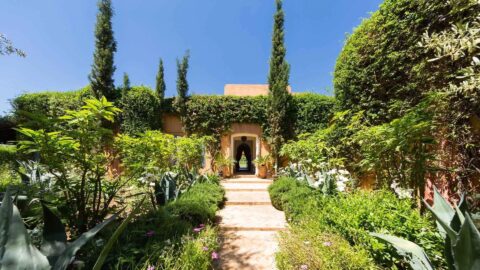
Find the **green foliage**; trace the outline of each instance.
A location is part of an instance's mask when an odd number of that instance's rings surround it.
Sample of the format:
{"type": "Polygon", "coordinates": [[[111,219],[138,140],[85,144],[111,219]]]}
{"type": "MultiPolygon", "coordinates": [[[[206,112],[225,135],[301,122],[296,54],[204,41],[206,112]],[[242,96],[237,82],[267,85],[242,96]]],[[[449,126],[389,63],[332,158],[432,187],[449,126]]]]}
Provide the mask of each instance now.
{"type": "Polygon", "coordinates": [[[282,233],[280,237],[280,251],[276,256],[277,267],[281,270],[316,269],[336,270],[339,269],[377,269],[366,251],[359,247],[353,247],[343,238],[335,233],[321,232],[316,231],[314,226],[306,222],[291,227],[288,232],[282,233]]]}
{"type": "MultiPolygon", "coordinates": [[[[187,105],[187,112],[188,118],[184,119],[184,127],[188,134],[210,135],[217,138],[228,131],[233,123],[252,123],[261,125],[265,133],[268,133],[267,112],[267,97],[263,96],[249,97],[221,96],[195,95],[188,98],[187,105]]],[[[134,86],[130,91],[119,99],[117,104],[123,111],[120,121],[122,130],[131,134],[135,134],[150,129],[159,129],[161,113],[176,113],[173,97],[162,100],[154,99],[153,90],[145,86],[134,86]]],[[[74,92],[52,92],[29,94],[25,94],[18,97],[13,101],[16,116],[20,119],[19,123],[23,125],[27,124],[27,119],[22,116],[22,112],[26,112],[30,115],[45,115],[51,119],[62,115],[68,110],[75,110],[80,108],[83,100],[92,96],[90,87],[74,92]]],[[[288,124],[294,126],[297,135],[315,131],[317,127],[326,127],[334,110],[335,102],[334,98],[321,95],[308,93],[293,95],[293,122],[288,124]]],[[[41,128],[37,121],[36,125],[41,128]]]]}
{"type": "Polygon", "coordinates": [[[113,76],[116,69],[114,62],[114,54],[117,48],[112,25],[112,18],[114,14],[112,6],[111,0],[98,0],[98,9],[97,20],[95,30],[95,43],[94,62],[92,66],[92,70],[89,76],[90,83],[94,94],[96,98],[106,97],[109,100],[114,100],[119,96],[114,85],[114,81],[113,76]]]}
{"type": "Polygon", "coordinates": [[[429,168],[429,162],[435,158],[430,150],[434,142],[433,136],[434,124],[432,120],[432,114],[427,110],[428,103],[421,103],[410,110],[402,117],[385,124],[377,126],[367,127],[361,130],[354,135],[354,139],[360,146],[360,150],[362,159],[358,164],[366,171],[372,171],[376,174],[378,182],[390,184],[392,182],[397,182],[404,186],[418,189],[423,191],[425,184],[425,176],[429,168]]]}
{"type": "Polygon", "coordinates": [[[216,212],[219,208],[219,204],[223,201],[224,191],[218,184],[210,183],[201,184],[195,185],[186,193],[177,200],[173,202],[166,207],[167,211],[183,219],[188,221],[192,224],[199,224],[213,221],[215,217],[216,212]]]}
{"type": "Polygon", "coordinates": [[[148,130],[161,129],[160,101],[155,94],[150,88],[143,86],[136,86],[131,88],[131,90],[123,93],[117,104],[122,111],[120,115],[121,120],[121,131],[128,134],[135,134],[147,131],[148,130]]]}
{"type": "Polygon", "coordinates": [[[370,232],[383,231],[403,237],[419,244],[427,253],[436,267],[442,269],[444,262],[441,256],[443,244],[441,236],[434,232],[433,225],[426,217],[421,216],[419,212],[412,208],[412,201],[407,199],[398,199],[393,193],[385,191],[357,191],[345,194],[341,193],[337,196],[318,196],[316,191],[312,189],[309,191],[297,184],[287,182],[299,182],[294,179],[285,178],[274,182],[270,189],[273,203],[273,198],[282,198],[277,199],[293,224],[308,222],[310,229],[319,232],[331,232],[342,236],[353,246],[366,250],[378,265],[387,268],[406,265],[408,263],[397,255],[394,249],[384,246],[368,233],[370,232]],[[284,187],[277,190],[276,185],[281,185],[284,187]]]}
{"type": "Polygon", "coordinates": [[[8,55],[15,54],[21,57],[25,57],[26,55],[23,51],[19,49],[14,47],[12,43],[4,34],[0,33],[0,55],[8,55]]]}
{"type": "Polygon", "coordinates": [[[123,165],[128,175],[133,175],[137,177],[141,174],[145,172],[166,171],[182,169],[186,169],[190,170],[200,168],[202,164],[204,144],[205,139],[202,137],[190,136],[192,137],[177,137],[157,131],[147,131],[135,137],[127,135],[120,135],[116,138],[117,148],[122,159],[123,165]]]}
{"type": "Polygon", "coordinates": [[[98,225],[71,243],[67,243],[67,238],[64,227],[59,218],[53,214],[49,208],[43,205],[44,226],[43,229],[43,240],[41,250],[38,250],[33,244],[23,222],[18,209],[13,203],[12,195],[8,189],[0,207],[0,248],[1,260],[0,267],[7,269],[49,269],[60,270],[65,269],[69,266],[78,250],[90,240],[101,230],[115,219],[118,215],[114,215],[107,220],[98,225]]]}
{"type": "Polygon", "coordinates": [[[333,115],[333,110],[336,105],[336,101],[333,97],[310,93],[302,93],[293,95],[294,116],[296,124],[295,125],[295,134],[298,135],[306,133],[312,133],[320,129],[326,128],[333,115]]]}
{"type": "MultiPolygon", "coordinates": [[[[476,169],[480,163],[478,142],[480,132],[474,126],[478,123],[479,93],[478,89],[479,45],[480,36],[478,15],[480,10],[479,1],[471,0],[445,1],[439,0],[428,1],[386,0],[370,18],[363,21],[347,39],[346,43],[337,61],[334,76],[335,93],[341,110],[350,110],[354,113],[364,111],[367,125],[377,126],[403,117],[412,108],[433,94],[441,93],[432,119],[437,123],[433,134],[437,141],[448,142],[449,151],[456,154],[455,174],[451,173],[445,177],[459,179],[464,187],[469,185],[468,181],[475,177],[476,169]]],[[[438,159],[445,158],[438,154],[438,159]]],[[[442,174],[448,174],[446,169],[442,174]]]]}
{"type": "MultiPolygon", "coordinates": [[[[463,194],[458,207],[452,208],[448,201],[442,197],[435,187],[434,203],[433,207],[426,203],[427,207],[432,213],[437,221],[438,228],[445,240],[445,254],[449,269],[477,269],[480,265],[480,233],[475,226],[469,213],[463,196],[463,194]]],[[[410,241],[390,235],[372,233],[372,235],[392,245],[398,252],[401,256],[405,256],[410,264],[411,268],[415,270],[430,270],[434,269],[432,264],[422,248],[410,241]]]]}
{"type": "Polygon", "coordinates": [[[166,87],[164,75],[164,66],[163,61],[161,58],[159,62],[158,72],[156,78],[156,84],[155,91],[159,100],[160,100],[161,103],[164,100],[165,96],[166,87]]]}
{"type": "Polygon", "coordinates": [[[187,73],[188,73],[190,54],[188,50],[181,61],[177,58],[177,95],[175,99],[175,106],[178,112],[180,113],[181,117],[186,117],[186,103],[188,99],[189,93],[188,95],[189,86],[187,78],[187,73]]]}
{"type": "Polygon", "coordinates": [[[292,123],[292,97],[288,91],[290,67],[285,58],[286,54],[286,50],[284,42],[284,26],[285,16],[282,7],[282,0],[276,0],[276,12],[274,16],[274,22],[272,42],[272,49],[270,61],[270,67],[268,79],[269,87],[269,94],[267,102],[267,118],[269,125],[268,136],[275,165],[276,170],[279,162],[279,154],[281,146],[288,138],[293,137],[292,123]]]}
{"type": "Polygon", "coordinates": [[[125,72],[123,76],[123,81],[122,90],[124,93],[129,91],[131,88],[130,84],[130,80],[128,74],[125,72]]]}
{"type": "Polygon", "coordinates": [[[45,128],[44,123],[40,121],[39,117],[43,116],[49,119],[54,119],[64,115],[69,110],[78,110],[82,105],[84,100],[92,97],[91,88],[88,86],[77,91],[57,92],[44,92],[23,94],[15,98],[12,102],[13,110],[14,108],[15,117],[20,125],[36,128],[45,128]]]}
{"type": "Polygon", "coordinates": [[[117,193],[129,180],[120,176],[112,176],[113,179],[107,179],[106,173],[112,158],[102,146],[107,138],[112,136],[112,131],[101,127],[104,121],[112,122],[120,110],[104,98],[100,100],[90,99],[85,101],[85,105],[78,111],[69,111],[63,116],[57,119],[58,124],[54,126],[54,131],[48,131],[44,129],[37,130],[26,128],[17,129],[26,138],[18,143],[19,151],[24,154],[38,153],[40,157],[40,163],[51,176],[53,188],[40,193],[43,196],[52,195],[55,204],[63,216],[67,219],[69,227],[75,232],[84,232],[103,220],[112,208],[111,204],[117,193]]]}
{"type": "Polygon", "coordinates": [[[0,191],[5,191],[9,185],[15,185],[20,183],[20,179],[18,175],[15,171],[17,169],[18,165],[16,160],[18,159],[16,146],[12,145],[6,145],[0,144],[0,191]]]}
{"type": "MultiPolygon", "coordinates": [[[[186,192],[180,199],[156,210],[152,210],[149,208],[143,209],[143,213],[128,224],[125,233],[121,235],[105,262],[105,268],[110,269],[138,269],[144,270],[153,265],[158,269],[199,269],[206,270],[212,268],[211,253],[219,249],[217,231],[207,223],[214,223],[215,211],[223,201],[224,191],[218,183],[204,182],[197,184],[186,192]]],[[[100,247],[92,246],[88,253],[83,253],[81,258],[90,258],[94,254],[98,254],[100,247]]],[[[105,231],[101,237],[108,239],[113,232],[105,231]]],[[[87,261],[87,267],[93,265],[94,261],[87,261]]]]}

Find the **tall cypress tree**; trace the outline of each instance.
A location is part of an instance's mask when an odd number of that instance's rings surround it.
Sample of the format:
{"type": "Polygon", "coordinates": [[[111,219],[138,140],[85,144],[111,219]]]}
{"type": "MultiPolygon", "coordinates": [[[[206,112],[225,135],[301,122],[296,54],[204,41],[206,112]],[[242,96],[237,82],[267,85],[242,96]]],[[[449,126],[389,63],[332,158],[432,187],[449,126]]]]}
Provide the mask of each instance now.
{"type": "Polygon", "coordinates": [[[187,76],[189,64],[190,55],[188,50],[181,61],[177,58],[177,90],[176,105],[181,116],[181,117],[185,117],[186,113],[186,103],[188,96],[189,84],[188,86],[187,76]]]}
{"type": "Polygon", "coordinates": [[[128,75],[125,71],[123,78],[123,86],[122,88],[124,92],[126,92],[130,90],[131,88],[130,84],[130,80],[128,75]]]}
{"type": "Polygon", "coordinates": [[[274,16],[274,23],[272,43],[272,52],[270,62],[270,69],[268,78],[269,86],[268,109],[269,134],[272,153],[275,160],[275,169],[278,169],[279,159],[279,152],[282,145],[291,133],[292,127],[291,119],[289,115],[291,107],[292,98],[287,89],[289,84],[289,77],[290,67],[286,60],[286,50],[284,42],[284,12],[282,6],[282,0],[276,0],[276,12],[274,16]]]}
{"type": "Polygon", "coordinates": [[[89,78],[92,89],[97,98],[105,97],[109,100],[114,100],[117,96],[116,89],[115,89],[113,76],[116,69],[114,62],[114,54],[116,51],[116,42],[114,38],[114,34],[111,21],[114,14],[112,6],[111,0],[100,0],[98,3],[99,12],[98,10],[95,32],[95,43],[94,62],[92,66],[92,70],[89,78]]]}
{"type": "Polygon", "coordinates": [[[163,61],[161,58],[159,62],[158,72],[156,78],[156,93],[161,103],[163,100],[165,95],[166,87],[165,81],[164,78],[164,68],[163,61]]]}

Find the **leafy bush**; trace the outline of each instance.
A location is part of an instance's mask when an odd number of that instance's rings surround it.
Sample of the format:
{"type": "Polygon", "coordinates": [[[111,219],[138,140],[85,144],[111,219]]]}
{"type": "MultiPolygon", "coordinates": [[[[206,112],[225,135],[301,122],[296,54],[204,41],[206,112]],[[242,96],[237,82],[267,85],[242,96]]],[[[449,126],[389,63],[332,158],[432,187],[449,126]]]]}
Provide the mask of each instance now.
{"type": "Polygon", "coordinates": [[[148,130],[161,129],[161,115],[160,102],[155,93],[149,88],[145,86],[136,86],[126,91],[122,91],[122,95],[117,105],[122,111],[120,115],[121,121],[121,131],[128,134],[134,134],[147,131],[148,130]]]}
{"type": "Polygon", "coordinates": [[[279,241],[280,251],[276,256],[276,260],[279,270],[316,269],[334,270],[341,269],[350,270],[377,269],[366,251],[360,247],[353,247],[343,238],[337,234],[317,231],[314,225],[310,224],[312,220],[301,224],[291,226],[288,232],[282,233],[279,241]]]}
{"type": "MultiPolygon", "coordinates": [[[[188,98],[187,104],[187,117],[184,124],[187,133],[193,134],[218,136],[229,130],[232,123],[254,123],[262,125],[264,129],[268,129],[266,118],[266,96],[248,97],[222,96],[195,95],[188,98]]],[[[123,109],[121,124],[121,130],[129,134],[133,134],[151,129],[161,129],[161,113],[177,113],[176,108],[173,104],[174,98],[167,98],[160,104],[153,91],[148,86],[136,86],[122,96],[116,105],[123,109]]],[[[19,124],[25,124],[27,120],[22,112],[26,112],[30,115],[38,114],[53,118],[63,115],[68,110],[75,110],[80,108],[84,99],[91,96],[90,86],[81,90],[70,92],[49,92],[29,94],[24,94],[16,98],[13,102],[15,115],[19,116],[19,124]]],[[[333,111],[335,104],[334,98],[311,93],[293,95],[295,116],[296,120],[295,129],[297,135],[315,130],[326,125],[333,111]]]]}
{"type": "Polygon", "coordinates": [[[205,137],[190,136],[190,137],[175,137],[172,135],[163,133],[159,131],[151,131],[149,130],[136,136],[124,135],[120,135],[116,137],[116,147],[119,152],[121,158],[125,169],[128,174],[138,176],[145,172],[174,170],[185,169],[191,170],[201,168],[204,154],[205,137]]]}
{"type": "Polygon", "coordinates": [[[16,146],[12,145],[6,145],[0,144],[0,191],[5,191],[9,185],[14,185],[20,183],[20,179],[18,174],[15,171],[18,166],[17,161],[17,153],[16,146]]]}
{"type": "MultiPolygon", "coordinates": [[[[51,119],[57,118],[64,115],[69,110],[78,110],[82,105],[84,100],[92,97],[92,93],[90,87],[88,86],[77,91],[57,92],[44,92],[23,94],[14,99],[12,103],[15,115],[18,120],[19,124],[25,125],[32,116],[41,115],[51,119]]],[[[41,128],[37,126],[40,123],[30,122],[30,124],[34,124],[33,128],[41,128]]]]}
{"type": "Polygon", "coordinates": [[[412,208],[412,201],[407,199],[398,199],[393,193],[386,191],[361,191],[333,196],[316,196],[314,189],[309,192],[297,184],[288,184],[287,182],[298,182],[294,179],[285,178],[274,182],[270,190],[274,192],[282,190],[284,195],[275,194],[275,197],[282,197],[281,205],[293,223],[300,223],[308,221],[313,230],[320,232],[333,232],[345,238],[350,244],[366,250],[377,264],[390,269],[396,265],[407,265],[405,261],[397,255],[394,249],[381,244],[369,234],[369,232],[382,231],[397,235],[415,242],[423,247],[436,266],[441,269],[445,265],[441,255],[443,243],[441,236],[436,232],[431,221],[412,208]],[[277,184],[283,188],[276,188],[277,184]]]}
{"type": "MultiPolygon", "coordinates": [[[[150,208],[144,209],[144,213],[129,225],[107,258],[106,265],[109,269],[146,269],[150,266],[154,266],[158,269],[211,269],[212,260],[211,253],[218,249],[217,231],[208,224],[213,223],[216,211],[223,201],[224,191],[218,183],[204,182],[195,185],[176,201],[168,203],[167,206],[154,210],[150,208]]],[[[89,258],[98,251],[99,247],[91,244],[91,251],[81,254],[80,258],[89,258]]],[[[107,231],[102,234],[101,238],[108,238],[112,232],[107,231]]],[[[93,261],[87,261],[87,265],[93,264],[93,261]]]]}
{"type": "Polygon", "coordinates": [[[219,208],[219,204],[223,201],[224,191],[218,184],[208,183],[195,185],[185,194],[175,201],[166,206],[168,212],[178,216],[182,219],[187,220],[193,224],[200,224],[214,221],[216,212],[219,208]]]}
{"type": "Polygon", "coordinates": [[[111,141],[112,131],[103,127],[103,123],[112,122],[119,110],[104,98],[100,100],[94,99],[87,99],[84,106],[76,111],[69,111],[63,116],[58,119],[59,123],[54,126],[55,131],[49,131],[42,129],[19,128],[19,132],[26,138],[18,143],[20,152],[26,154],[38,153],[40,157],[40,163],[50,175],[51,188],[39,193],[40,199],[51,199],[67,221],[71,233],[84,232],[103,220],[115,206],[111,204],[118,192],[130,179],[115,175],[107,176],[107,170],[113,159],[105,150],[107,141],[111,141]]]}

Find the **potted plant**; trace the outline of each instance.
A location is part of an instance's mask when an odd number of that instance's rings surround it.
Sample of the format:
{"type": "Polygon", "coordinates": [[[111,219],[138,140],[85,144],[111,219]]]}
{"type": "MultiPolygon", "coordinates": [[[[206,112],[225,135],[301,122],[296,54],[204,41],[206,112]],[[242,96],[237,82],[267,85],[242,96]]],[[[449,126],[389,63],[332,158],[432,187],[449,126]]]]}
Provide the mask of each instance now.
{"type": "Polygon", "coordinates": [[[235,161],[234,160],[227,157],[221,153],[217,155],[214,162],[215,167],[218,172],[220,176],[225,177],[229,177],[232,175],[231,172],[232,167],[235,165],[235,161]]]}
{"type": "Polygon", "coordinates": [[[258,169],[257,176],[263,179],[267,178],[268,166],[269,166],[271,162],[271,158],[270,155],[266,155],[264,156],[260,156],[256,158],[253,162],[253,163],[257,165],[258,169]]]}

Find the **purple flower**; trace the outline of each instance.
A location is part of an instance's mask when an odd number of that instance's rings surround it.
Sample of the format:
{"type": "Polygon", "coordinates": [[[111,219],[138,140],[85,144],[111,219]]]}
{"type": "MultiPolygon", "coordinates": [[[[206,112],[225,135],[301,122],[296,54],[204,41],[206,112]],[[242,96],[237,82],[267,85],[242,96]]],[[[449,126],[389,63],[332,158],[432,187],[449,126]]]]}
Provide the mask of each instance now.
{"type": "Polygon", "coordinates": [[[153,266],[148,266],[147,270],[155,270],[155,267],[153,266]]]}
{"type": "Polygon", "coordinates": [[[323,245],[328,247],[332,245],[332,242],[327,241],[329,242],[324,242],[323,245]]]}
{"type": "Polygon", "coordinates": [[[193,230],[195,233],[199,233],[203,228],[199,227],[198,228],[194,228],[193,230]]]}
{"type": "Polygon", "coordinates": [[[205,226],[205,224],[200,224],[199,226],[200,228],[204,228],[205,226]]]}
{"type": "Polygon", "coordinates": [[[208,251],[209,249],[209,248],[205,246],[201,249],[204,251],[208,251]]]}
{"type": "Polygon", "coordinates": [[[219,256],[217,252],[212,252],[211,254],[211,258],[214,260],[218,260],[219,258],[219,256]]]}
{"type": "Polygon", "coordinates": [[[300,266],[300,270],[308,270],[308,265],[304,264],[300,266]]]}
{"type": "Polygon", "coordinates": [[[155,231],[151,230],[145,233],[147,234],[144,234],[148,237],[153,237],[155,235],[155,231]]]}

